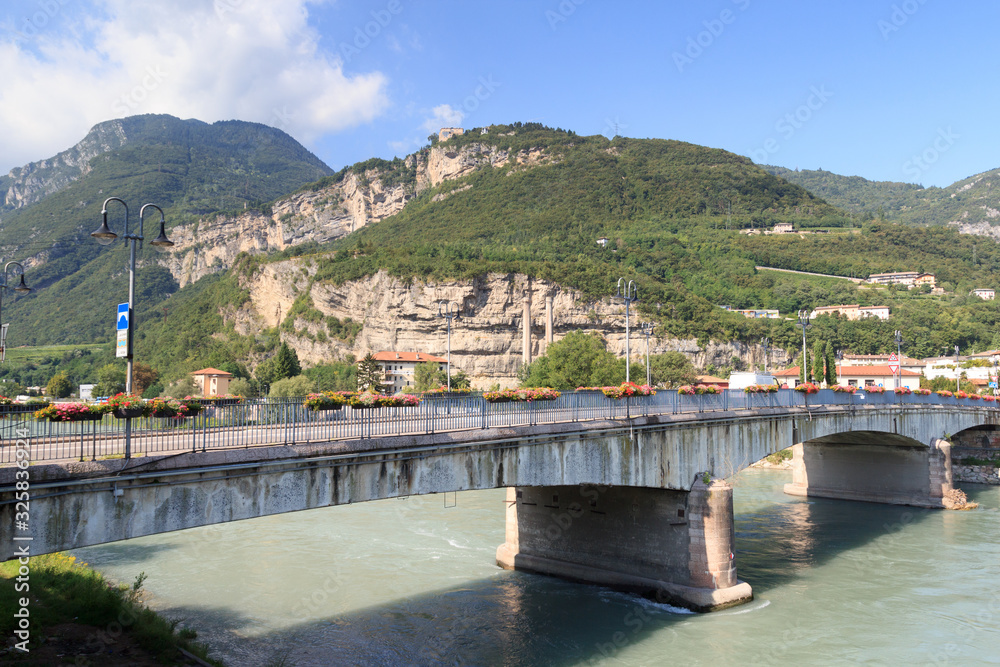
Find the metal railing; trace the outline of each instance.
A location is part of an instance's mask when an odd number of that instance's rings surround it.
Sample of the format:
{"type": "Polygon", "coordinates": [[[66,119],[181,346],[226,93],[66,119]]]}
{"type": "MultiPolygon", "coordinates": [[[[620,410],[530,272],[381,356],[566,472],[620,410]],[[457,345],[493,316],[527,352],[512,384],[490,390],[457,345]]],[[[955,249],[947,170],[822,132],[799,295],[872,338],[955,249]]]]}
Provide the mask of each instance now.
{"type": "MultiPolygon", "coordinates": [[[[614,400],[598,392],[568,392],[551,401],[490,403],[479,394],[425,397],[418,406],[366,409],[346,407],[336,410],[314,412],[302,406],[302,399],[252,399],[234,405],[209,405],[198,415],[182,419],[145,417],[133,419],[132,456],[143,456],[269,445],[288,445],[398,435],[415,435],[464,430],[524,426],[547,423],[629,419],[635,417],[753,410],[767,408],[821,408],[827,406],[943,405],[997,410],[997,402],[949,397],[863,392],[852,394],[822,390],[813,396],[787,389],[767,394],[749,394],[739,390],[724,390],[717,394],[683,395],[665,389],[654,396],[614,400]]],[[[27,441],[32,462],[51,460],[92,460],[125,457],[124,421],[108,415],[97,421],[53,422],[35,420],[32,412],[3,412],[0,407],[0,465],[14,464],[17,441],[27,441]]]]}

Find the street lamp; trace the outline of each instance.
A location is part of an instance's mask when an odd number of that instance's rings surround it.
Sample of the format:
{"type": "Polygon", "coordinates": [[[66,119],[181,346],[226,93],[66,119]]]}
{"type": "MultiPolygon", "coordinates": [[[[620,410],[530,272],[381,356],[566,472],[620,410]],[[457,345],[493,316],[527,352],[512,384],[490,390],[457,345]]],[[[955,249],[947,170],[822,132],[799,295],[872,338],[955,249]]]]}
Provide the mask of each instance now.
{"type": "Polygon", "coordinates": [[[617,292],[613,299],[621,299],[625,306],[626,314],[626,382],[630,382],[630,327],[629,323],[630,317],[630,304],[634,301],[638,301],[637,288],[634,281],[630,280],[626,282],[624,278],[620,278],[617,285],[617,292]],[[624,293],[622,292],[623,284],[625,288],[624,293]]]}
{"type": "Polygon", "coordinates": [[[143,241],[142,228],[144,215],[147,208],[153,208],[160,212],[160,226],[159,235],[150,243],[155,247],[170,247],[175,244],[168,239],[165,233],[165,219],[162,209],[154,204],[146,204],[141,207],[139,215],[138,235],[129,233],[128,205],[121,199],[116,197],[110,197],[104,203],[102,209],[102,223],[99,229],[91,234],[101,245],[108,245],[118,238],[117,234],[110,229],[107,223],[108,213],[108,204],[113,201],[120,203],[125,208],[124,239],[130,242],[129,276],[128,317],[128,350],[126,356],[127,362],[126,393],[132,394],[133,376],[133,354],[132,349],[135,326],[134,301],[135,283],[136,241],[143,241]]]}
{"type": "Polygon", "coordinates": [[[645,354],[646,358],[646,385],[651,386],[650,362],[649,359],[649,338],[653,331],[657,323],[650,322],[641,324],[641,333],[645,335],[646,341],[646,350],[645,354]]]}
{"type": "MultiPolygon", "coordinates": [[[[139,213],[138,234],[129,234],[128,206],[121,198],[111,197],[105,200],[102,209],[102,223],[98,230],[90,234],[102,245],[109,245],[119,236],[110,229],[107,223],[108,212],[107,207],[110,202],[115,201],[125,207],[124,239],[130,242],[129,273],[128,317],[127,330],[127,346],[125,356],[127,360],[126,393],[131,395],[133,384],[133,335],[135,328],[134,299],[135,285],[136,241],[143,241],[142,228],[144,215],[147,208],[153,208],[160,212],[160,226],[159,235],[150,243],[156,247],[170,247],[175,244],[168,239],[165,233],[165,218],[162,210],[158,205],[146,203],[142,206],[139,213]]],[[[125,417],[125,458],[129,460],[131,453],[131,417],[125,417]]]]}
{"type": "Polygon", "coordinates": [[[808,382],[807,354],[806,339],[806,329],[811,325],[808,310],[800,310],[798,313],[798,325],[802,327],[803,351],[803,383],[808,382]]]}
{"type": "Polygon", "coordinates": [[[450,342],[451,322],[453,318],[460,319],[460,308],[458,304],[453,302],[439,302],[439,308],[438,317],[446,318],[447,322],[447,389],[450,393],[451,388],[450,381],[450,358],[451,346],[450,342]],[[452,308],[454,305],[454,311],[452,308]]]}
{"type": "Polygon", "coordinates": [[[12,266],[19,270],[20,280],[19,284],[12,289],[19,293],[28,293],[32,289],[26,286],[24,276],[24,268],[21,263],[14,261],[10,261],[5,265],[3,274],[0,278],[0,362],[4,361],[5,355],[7,325],[2,324],[2,295],[9,286],[7,278],[9,271],[12,266]]]}
{"type": "Polygon", "coordinates": [[[901,355],[901,346],[903,339],[900,330],[896,330],[894,334],[894,339],[897,345],[897,375],[894,386],[896,390],[899,388],[901,383],[902,360],[901,355]]]}

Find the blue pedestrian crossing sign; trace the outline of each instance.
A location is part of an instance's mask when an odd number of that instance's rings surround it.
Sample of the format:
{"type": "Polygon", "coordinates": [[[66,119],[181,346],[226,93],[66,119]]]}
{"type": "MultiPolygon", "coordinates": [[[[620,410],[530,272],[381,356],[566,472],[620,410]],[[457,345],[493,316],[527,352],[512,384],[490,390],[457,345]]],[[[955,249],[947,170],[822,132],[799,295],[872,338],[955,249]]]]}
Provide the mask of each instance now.
{"type": "Polygon", "coordinates": [[[117,309],[117,324],[116,329],[119,331],[128,331],[129,313],[128,303],[124,303],[122,304],[118,304],[117,309]]]}

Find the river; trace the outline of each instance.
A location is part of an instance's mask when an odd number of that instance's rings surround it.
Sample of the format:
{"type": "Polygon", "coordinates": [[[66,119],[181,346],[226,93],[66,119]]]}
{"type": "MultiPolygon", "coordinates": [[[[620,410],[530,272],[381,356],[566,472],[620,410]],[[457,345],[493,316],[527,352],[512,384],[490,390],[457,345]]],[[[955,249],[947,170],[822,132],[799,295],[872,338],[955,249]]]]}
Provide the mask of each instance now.
{"type": "Polygon", "coordinates": [[[198,638],[229,666],[400,665],[661,665],[669,663],[727,665],[764,664],[875,664],[1000,664],[1000,487],[962,485],[979,509],[957,512],[785,496],[781,490],[789,472],[747,469],[734,478],[738,575],[754,587],[754,602],[712,614],[696,614],[601,588],[497,569],[494,550],[504,539],[504,491],[467,492],[327,508],[158,535],[73,552],[113,579],[130,582],[143,571],[152,607],[200,633],[198,638]]]}

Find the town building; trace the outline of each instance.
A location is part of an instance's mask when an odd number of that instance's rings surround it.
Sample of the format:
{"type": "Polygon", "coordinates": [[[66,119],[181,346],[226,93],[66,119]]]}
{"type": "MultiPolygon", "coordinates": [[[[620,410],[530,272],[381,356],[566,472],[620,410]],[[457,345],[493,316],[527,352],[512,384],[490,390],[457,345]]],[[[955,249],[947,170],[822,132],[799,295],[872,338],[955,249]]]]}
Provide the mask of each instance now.
{"type": "Polygon", "coordinates": [[[447,370],[447,359],[424,353],[412,352],[381,351],[372,356],[382,367],[385,373],[385,383],[389,392],[393,393],[409,391],[414,391],[415,387],[414,375],[417,364],[430,362],[437,363],[440,370],[447,370]]]}
{"type": "Polygon", "coordinates": [[[221,370],[209,367],[192,373],[198,391],[203,396],[223,396],[229,393],[229,385],[232,378],[232,374],[221,370]]]}
{"type": "Polygon", "coordinates": [[[837,367],[837,382],[842,385],[855,386],[860,388],[871,385],[878,386],[888,390],[895,390],[899,385],[911,390],[919,388],[921,373],[900,368],[898,373],[894,373],[887,365],[857,365],[853,366],[842,365],[837,367]]]}
{"type": "MultiPolygon", "coordinates": [[[[888,365],[890,354],[879,354],[865,355],[845,354],[840,362],[842,366],[859,366],[888,365]]],[[[926,365],[924,360],[911,358],[904,355],[898,359],[900,368],[920,374],[922,373],[926,365]]]]}
{"type": "Polygon", "coordinates": [[[868,279],[868,283],[886,285],[895,284],[900,284],[908,287],[919,286],[926,284],[930,285],[932,288],[936,286],[936,279],[934,275],[912,271],[907,272],[902,272],[871,274],[868,279]]]}
{"type": "Polygon", "coordinates": [[[790,233],[794,233],[794,228],[793,223],[778,223],[773,226],[772,233],[777,234],[790,233]]]}
{"type": "Polygon", "coordinates": [[[995,300],[995,290],[986,288],[978,288],[971,291],[971,294],[976,296],[983,300],[995,300]]]}
{"type": "Polygon", "coordinates": [[[709,375],[696,375],[695,380],[696,384],[711,385],[715,386],[720,389],[728,389],[730,386],[729,380],[727,379],[709,375]]]}
{"type": "Polygon", "coordinates": [[[814,319],[820,315],[831,315],[836,313],[851,321],[862,319],[868,317],[874,317],[881,320],[888,320],[890,313],[888,306],[860,306],[857,304],[849,305],[823,306],[815,308],[810,315],[810,319],[814,319]]]}
{"type": "Polygon", "coordinates": [[[727,311],[742,315],[747,318],[754,319],[779,319],[780,315],[778,309],[736,309],[726,305],[722,305],[721,308],[727,311]]]}

